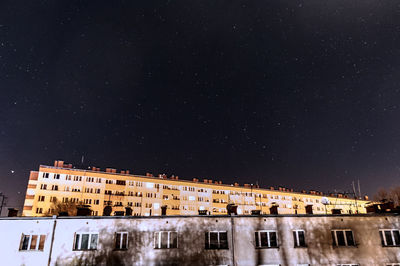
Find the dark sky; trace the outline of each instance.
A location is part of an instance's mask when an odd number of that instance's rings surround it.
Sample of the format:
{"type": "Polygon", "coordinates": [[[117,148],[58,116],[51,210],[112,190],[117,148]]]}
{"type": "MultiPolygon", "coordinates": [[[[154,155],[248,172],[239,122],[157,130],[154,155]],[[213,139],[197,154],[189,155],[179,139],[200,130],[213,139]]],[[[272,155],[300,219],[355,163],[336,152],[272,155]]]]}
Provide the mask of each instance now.
{"type": "Polygon", "coordinates": [[[299,190],[312,189],[328,192],[336,189],[350,191],[351,181],[359,179],[363,193],[373,194],[378,187],[399,185],[400,155],[400,5],[398,1],[281,1],[88,1],[26,1],[2,0],[0,8],[0,190],[9,197],[9,207],[22,205],[30,170],[36,170],[40,164],[51,164],[59,158],[78,166],[83,155],[85,166],[128,168],[141,175],[147,172],[174,174],[186,180],[195,177],[221,180],[225,183],[258,183],[262,186],[281,185],[299,190]]]}

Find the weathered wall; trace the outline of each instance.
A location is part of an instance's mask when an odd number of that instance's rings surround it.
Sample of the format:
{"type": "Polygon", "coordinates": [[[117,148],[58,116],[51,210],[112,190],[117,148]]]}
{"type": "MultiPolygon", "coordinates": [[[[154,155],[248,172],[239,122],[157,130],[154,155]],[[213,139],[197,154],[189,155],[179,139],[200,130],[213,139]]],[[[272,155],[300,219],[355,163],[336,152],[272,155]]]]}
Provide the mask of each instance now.
{"type": "Polygon", "coordinates": [[[335,265],[339,263],[357,263],[361,265],[384,265],[388,263],[400,262],[400,247],[382,247],[379,235],[379,229],[400,229],[400,217],[396,215],[318,216],[283,216],[208,216],[126,217],[100,217],[28,218],[8,218],[0,219],[0,249],[2,256],[1,265],[47,265],[48,261],[54,223],[56,224],[50,265],[222,265],[250,265],[269,264],[292,265],[302,264],[321,265],[335,265]],[[99,242],[97,251],[73,251],[74,232],[99,232],[99,242]],[[207,231],[228,231],[229,250],[205,250],[204,233],[207,231]],[[153,249],[153,235],[154,231],[178,231],[178,249],[153,249]],[[260,230],[277,230],[279,248],[255,249],[254,232],[260,230]],[[44,251],[19,251],[22,233],[29,234],[46,234],[44,251]],[[352,229],[357,246],[353,247],[332,247],[331,229],[352,229]],[[129,231],[129,249],[124,251],[114,251],[114,233],[120,231],[129,231]],[[295,229],[305,230],[307,248],[295,248],[292,233],[295,229]]]}

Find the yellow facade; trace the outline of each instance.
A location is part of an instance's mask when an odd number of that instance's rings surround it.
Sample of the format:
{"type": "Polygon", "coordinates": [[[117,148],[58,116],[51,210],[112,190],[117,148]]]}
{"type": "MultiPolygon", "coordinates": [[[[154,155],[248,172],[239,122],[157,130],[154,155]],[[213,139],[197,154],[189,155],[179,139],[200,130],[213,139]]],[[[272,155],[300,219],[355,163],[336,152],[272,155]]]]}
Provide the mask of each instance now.
{"type": "Polygon", "coordinates": [[[238,206],[237,212],[244,215],[251,214],[252,210],[258,210],[263,214],[271,214],[271,207],[276,206],[278,214],[306,214],[306,206],[314,214],[331,214],[333,209],[340,209],[342,213],[366,213],[365,205],[369,202],[364,200],[345,198],[344,196],[336,197],[324,196],[320,193],[315,192],[309,193],[301,193],[284,190],[265,189],[249,186],[227,185],[206,180],[201,182],[196,179],[190,181],[173,178],[132,175],[125,172],[118,173],[112,168],[103,173],[94,167],[95,171],[89,170],[73,169],[71,165],[58,164],[56,160],[56,166],[40,166],[39,171],[32,171],[29,178],[23,212],[23,216],[42,216],[49,212],[55,199],[60,202],[72,201],[90,206],[93,215],[103,215],[104,208],[108,203],[112,208],[112,216],[117,211],[125,211],[125,207],[130,207],[133,211],[132,215],[143,216],[162,215],[161,206],[167,206],[166,215],[197,215],[200,210],[205,210],[207,214],[218,215],[227,215],[226,205],[231,202],[238,206]]]}

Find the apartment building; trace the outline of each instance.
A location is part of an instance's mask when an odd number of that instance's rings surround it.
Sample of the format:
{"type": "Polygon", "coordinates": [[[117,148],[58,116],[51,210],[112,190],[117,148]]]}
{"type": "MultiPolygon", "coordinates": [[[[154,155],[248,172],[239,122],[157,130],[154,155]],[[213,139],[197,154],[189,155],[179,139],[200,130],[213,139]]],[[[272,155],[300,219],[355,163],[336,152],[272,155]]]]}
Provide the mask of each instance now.
{"type": "Polygon", "coordinates": [[[41,165],[38,171],[31,171],[27,188],[23,212],[23,216],[41,216],[48,215],[54,207],[54,202],[71,202],[88,205],[92,211],[92,216],[99,216],[103,215],[105,207],[109,206],[112,215],[122,216],[130,213],[134,216],[189,215],[198,215],[199,211],[209,215],[227,215],[227,204],[234,204],[237,208],[237,214],[248,215],[255,211],[261,214],[351,214],[366,212],[365,206],[370,202],[366,198],[362,199],[349,198],[345,195],[324,195],[320,192],[314,191],[295,192],[291,189],[282,188],[276,189],[272,187],[267,189],[248,184],[241,186],[237,183],[231,184],[222,184],[222,182],[205,179],[182,180],[175,176],[160,175],[156,177],[150,174],[144,176],[131,174],[127,169],[117,173],[116,169],[107,168],[105,172],[94,166],[89,169],[76,169],[62,161],[55,161],[54,166],[41,165]]]}
{"type": "Polygon", "coordinates": [[[112,216],[108,217],[18,217],[0,218],[0,249],[3,255],[2,265],[174,265],[246,265],[303,266],[307,265],[362,266],[400,266],[400,220],[398,214],[359,214],[357,215],[286,215],[222,216],[218,215],[129,217],[112,216]]]}

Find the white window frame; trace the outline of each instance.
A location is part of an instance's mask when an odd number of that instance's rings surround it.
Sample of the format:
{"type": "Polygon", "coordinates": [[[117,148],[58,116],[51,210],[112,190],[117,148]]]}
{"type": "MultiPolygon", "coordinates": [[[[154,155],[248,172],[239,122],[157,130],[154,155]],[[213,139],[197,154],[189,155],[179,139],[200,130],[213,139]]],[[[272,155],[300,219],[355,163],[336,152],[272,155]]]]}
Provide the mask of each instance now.
{"type": "Polygon", "coordinates": [[[255,244],[256,248],[279,248],[279,243],[278,234],[276,230],[258,230],[254,232],[257,233],[258,237],[258,242],[260,243],[257,243],[257,239],[255,239],[255,244]],[[261,233],[267,233],[267,238],[268,246],[261,246],[261,233]],[[275,233],[276,237],[276,246],[271,246],[270,237],[270,233],[275,233]]]}
{"type": "Polygon", "coordinates": [[[226,231],[207,231],[208,243],[208,247],[205,248],[208,249],[213,249],[213,250],[215,249],[210,247],[211,245],[211,236],[210,238],[211,233],[217,233],[218,248],[214,248],[216,249],[229,249],[229,239],[228,232],[226,231]],[[222,233],[226,233],[227,237],[227,248],[221,248],[221,244],[220,235],[222,233]]]}
{"type": "Polygon", "coordinates": [[[400,243],[396,243],[393,231],[399,231],[399,235],[400,234],[400,230],[398,229],[380,229],[379,231],[382,242],[383,240],[384,247],[393,247],[400,246],[400,243]],[[393,245],[388,245],[387,242],[386,236],[384,232],[386,231],[390,231],[393,245]]]}
{"type": "MultiPolygon", "coordinates": [[[[354,235],[353,230],[349,229],[334,229],[330,231],[333,232],[334,232],[334,239],[333,239],[335,243],[334,247],[345,247],[343,246],[350,247],[358,245],[356,243],[356,241],[354,235]],[[337,237],[337,232],[340,232],[338,231],[342,231],[344,235],[345,246],[344,244],[344,246],[340,245],[339,245],[337,237]],[[346,231],[351,231],[353,239],[353,245],[349,245],[347,240],[346,231]]],[[[342,264],[345,265],[359,265],[357,264],[342,264]]]]}
{"type": "Polygon", "coordinates": [[[19,251],[44,251],[44,248],[46,239],[46,235],[30,234],[22,234],[20,244],[19,251]],[[28,242],[27,249],[22,249],[23,247],[24,240],[27,235],[29,238],[28,242]],[[31,249],[32,237],[35,236],[36,236],[36,242],[35,249],[31,249]],[[40,241],[43,236],[44,238],[44,243],[42,249],[39,249],[39,247],[40,241]]]}
{"type": "Polygon", "coordinates": [[[127,250],[128,248],[129,239],[129,235],[127,231],[119,231],[121,232],[116,232],[115,235],[115,249],[118,250],[127,250]],[[122,248],[123,244],[123,236],[126,235],[126,248],[122,248]],[[116,243],[117,235],[119,234],[120,236],[120,240],[119,242],[121,243],[116,243]]]}
{"type": "MultiPolygon", "coordinates": [[[[293,233],[295,233],[294,243],[294,247],[297,248],[307,247],[306,241],[305,238],[305,230],[299,229],[295,229],[297,230],[293,230],[293,233]],[[299,232],[303,232],[304,238],[304,245],[300,245],[299,236],[299,232]]],[[[303,265],[307,265],[309,264],[305,264],[303,265]]]]}
{"type": "Polygon", "coordinates": [[[73,245],[72,250],[75,251],[84,251],[93,250],[97,250],[98,246],[99,238],[99,233],[97,232],[75,232],[74,237],[73,245]],[[81,248],[82,240],[82,235],[85,235],[83,234],[87,234],[89,235],[88,242],[88,247],[87,249],[83,249],[81,248]],[[91,244],[92,237],[93,235],[97,235],[96,248],[92,249],[90,248],[91,244]],[[79,235],[79,240],[78,247],[76,250],[75,247],[77,235],[79,235]]]}
{"type": "Polygon", "coordinates": [[[167,249],[178,248],[179,236],[177,231],[156,231],[158,232],[154,232],[154,249],[167,249]],[[167,232],[168,234],[167,244],[167,248],[163,248],[161,247],[162,239],[162,233],[164,233],[167,232]],[[171,247],[171,233],[176,233],[177,241],[177,246],[175,247],[171,247]]]}

